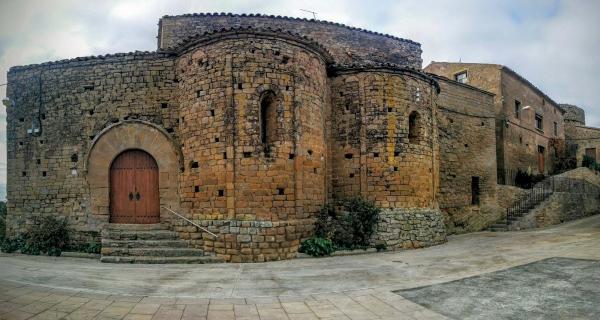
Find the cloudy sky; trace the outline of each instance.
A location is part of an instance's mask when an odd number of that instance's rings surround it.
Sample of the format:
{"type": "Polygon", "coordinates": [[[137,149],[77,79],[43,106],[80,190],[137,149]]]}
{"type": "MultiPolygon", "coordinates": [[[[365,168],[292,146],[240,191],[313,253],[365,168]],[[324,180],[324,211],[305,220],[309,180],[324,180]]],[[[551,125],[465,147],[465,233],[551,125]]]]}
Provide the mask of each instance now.
{"type": "MultiPolygon", "coordinates": [[[[28,64],[73,57],[140,50],[156,50],[157,20],[164,15],[200,12],[262,13],[312,18],[312,14],[299,10],[305,9],[317,12],[317,19],[333,21],[411,39],[422,44],[424,64],[435,61],[489,62],[507,65],[528,79],[557,101],[579,105],[586,110],[588,125],[600,126],[600,58],[600,0],[516,0],[512,1],[454,0],[325,1],[321,0],[286,1],[169,0],[121,1],[52,1],[0,0],[0,84],[6,83],[6,73],[10,66],[28,64]]],[[[4,197],[4,186],[6,179],[6,109],[0,105],[0,200],[4,197]]],[[[5,87],[0,85],[0,98],[5,98],[5,87]]]]}

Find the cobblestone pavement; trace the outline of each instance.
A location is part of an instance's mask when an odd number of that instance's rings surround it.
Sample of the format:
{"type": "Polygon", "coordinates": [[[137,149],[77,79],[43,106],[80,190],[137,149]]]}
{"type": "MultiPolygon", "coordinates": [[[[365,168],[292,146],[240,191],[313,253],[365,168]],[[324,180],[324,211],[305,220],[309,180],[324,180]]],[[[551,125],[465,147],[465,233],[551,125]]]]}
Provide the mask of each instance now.
{"type": "Polygon", "coordinates": [[[505,269],[553,257],[600,260],[600,216],[594,216],[555,227],[533,231],[498,233],[483,232],[450,237],[448,244],[419,250],[317,259],[307,259],[255,264],[183,265],[112,265],[86,259],[15,255],[0,255],[0,319],[293,319],[446,319],[442,316],[391,291],[432,285],[505,269]]]}

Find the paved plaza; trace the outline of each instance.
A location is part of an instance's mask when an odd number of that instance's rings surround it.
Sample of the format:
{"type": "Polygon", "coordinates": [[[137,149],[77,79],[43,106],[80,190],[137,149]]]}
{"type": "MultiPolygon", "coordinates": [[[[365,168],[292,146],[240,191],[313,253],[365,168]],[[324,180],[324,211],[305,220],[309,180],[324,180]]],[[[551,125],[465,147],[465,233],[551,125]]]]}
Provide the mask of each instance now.
{"type": "MultiPolygon", "coordinates": [[[[0,319],[292,319],[516,319],[492,302],[485,311],[456,303],[470,296],[482,299],[505,299],[521,294],[526,301],[550,305],[566,312],[600,295],[593,283],[598,280],[600,253],[600,216],[594,216],[555,227],[531,231],[498,233],[482,232],[450,237],[447,244],[424,249],[386,253],[250,264],[174,265],[135,265],[103,264],[95,260],[7,254],[0,255],[0,319]],[[491,283],[497,283],[494,292],[482,290],[491,283]],[[526,290],[514,290],[520,287],[529,288],[537,285],[534,294],[526,290]],[[527,278],[536,274],[535,282],[527,278]]],[[[552,315],[556,318],[588,319],[588,313],[552,315]]],[[[529,318],[541,318],[539,314],[531,313],[529,318]]]]}

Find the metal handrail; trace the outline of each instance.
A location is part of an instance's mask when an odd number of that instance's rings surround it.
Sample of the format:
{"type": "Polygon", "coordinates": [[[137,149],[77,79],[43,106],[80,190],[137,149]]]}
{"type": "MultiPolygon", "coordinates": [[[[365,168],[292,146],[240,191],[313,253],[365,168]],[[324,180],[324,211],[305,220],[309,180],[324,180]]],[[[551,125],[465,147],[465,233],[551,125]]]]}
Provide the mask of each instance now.
{"type": "Polygon", "coordinates": [[[216,238],[218,237],[217,235],[211,232],[205,228],[190,220],[186,218],[178,213],[167,207],[163,206],[160,206],[165,209],[166,209],[177,216],[190,223],[202,230],[210,234],[216,238]]]}

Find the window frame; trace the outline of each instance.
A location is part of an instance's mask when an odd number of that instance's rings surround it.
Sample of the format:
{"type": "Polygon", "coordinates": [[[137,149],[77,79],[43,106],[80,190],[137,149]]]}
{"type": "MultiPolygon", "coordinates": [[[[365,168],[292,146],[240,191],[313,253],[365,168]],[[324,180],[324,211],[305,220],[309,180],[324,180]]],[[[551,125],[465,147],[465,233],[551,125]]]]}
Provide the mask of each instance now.
{"type": "Polygon", "coordinates": [[[544,128],[543,123],[543,115],[536,113],[535,116],[535,128],[538,130],[543,132],[544,128]],[[539,122],[539,127],[538,125],[539,122]]]}
{"type": "Polygon", "coordinates": [[[454,74],[454,79],[455,81],[463,84],[467,84],[468,82],[468,71],[466,70],[462,71],[461,71],[454,74]],[[461,81],[459,77],[461,76],[464,75],[464,81],[461,81]]]}

